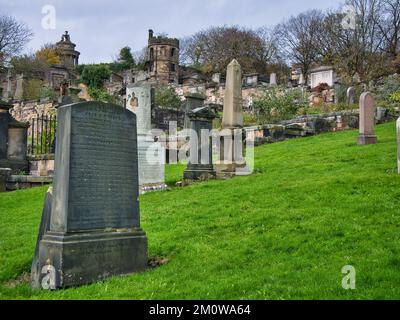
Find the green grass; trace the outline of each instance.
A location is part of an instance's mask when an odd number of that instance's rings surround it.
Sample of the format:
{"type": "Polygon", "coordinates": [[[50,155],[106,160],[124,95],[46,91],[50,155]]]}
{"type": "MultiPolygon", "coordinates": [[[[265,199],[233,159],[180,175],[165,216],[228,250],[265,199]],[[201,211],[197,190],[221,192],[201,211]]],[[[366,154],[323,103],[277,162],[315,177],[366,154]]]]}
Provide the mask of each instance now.
{"type": "MultiPolygon", "coordinates": [[[[256,171],[254,175],[230,180],[200,183],[184,188],[174,188],[168,191],[147,194],[141,197],[142,225],[149,237],[149,255],[163,257],[169,260],[167,264],[140,274],[113,278],[100,283],[53,292],[31,291],[25,275],[29,273],[46,187],[0,195],[0,299],[13,299],[400,299],[400,177],[397,173],[395,123],[389,123],[376,128],[380,144],[360,147],[355,145],[357,131],[334,133],[262,146],[256,149],[256,171]],[[357,290],[347,291],[341,287],[342,276],[341,270],[344,265],[353,265],[357,272],[357,290]]],[[[181,179],[184,166],[167,167],[167,182],[171,184],[181,179]]]]}

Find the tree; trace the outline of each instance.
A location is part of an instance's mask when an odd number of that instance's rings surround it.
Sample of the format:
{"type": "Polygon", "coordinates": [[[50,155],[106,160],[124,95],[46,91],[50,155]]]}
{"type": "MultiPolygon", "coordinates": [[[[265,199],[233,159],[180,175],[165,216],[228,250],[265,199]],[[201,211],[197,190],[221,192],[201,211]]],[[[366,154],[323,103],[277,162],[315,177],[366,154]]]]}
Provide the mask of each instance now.
{"type": "Polygon", "coordinates": [[[82,72],[81,79],[84,84],[91,88],[100,89],[103,87],[104,83],[111,75],[111,71],[108,65],[101,64],[99,65],[85,65],[82,72]]]}
{"type": "Polygon", "coordinates": [[[319,53],[316,49],[318,45],[318,37],[321,33],[321,28],[324,21],[324,14],[318,10],[311,10],[292,17],[287,21],[283,22],[277,26],[275,30],[277,38],[279,39],[280,50],[284,57],[292,63],[300,66],[307,84],[308,76],[308,72],[310,71],[312,64],[318,61],[320,57],[319,53]]]}
{"type": "Polygon", "coordinates": [[[21,52],[25,46],[31,39],[33,35],[31,30],[25,23],[19,22],[14,18],[10,16],[4,15],[0,15],[0,65],[3,65],[5,61],[7,61],[13,57],[17,56],[21,52]]]}
{"type": "Polygon", "coordinates": [[[40,50],[36,52],[36,58],[50,65],[56,65],[60,63],[61,61],[59,56],[56,50],[55,45],[51,44],[45,44],[40,50]]]}
{"type": "Polygon", "coordinates": [[[163,86],[158,88],[157,88],[155,92],[155,102],[156,106],[168,107],[178,109],[181,107],[182,103],[174,88],[167,86],[163,86]]]}
{"type": "Polygon", "coordinates": [[[203,71],[207,74],[215,72],[225,72],[227,66],[232,59],[237,59],[241,65],[244,73],[253,72],[265,73],[266,67],[275,54],[274,45],[270,42],[272,33],[268,33],[266,29],[256,31],[249,29],[236,26],[224,26],[222,27],[212,27],[206,30],[199,32],[192,36],[181,41],[181,62],[187,65],[193,66],[197,68],[201,67],[203,71]]]}
{"type": "Polygon", "coordinates": [[[111,64],[111,70],[115,72],[119,72],[131,69],[135,67],[135,61],[130,47],[126,46],[120,50],[119,56],[115,62],[111,64]]]}

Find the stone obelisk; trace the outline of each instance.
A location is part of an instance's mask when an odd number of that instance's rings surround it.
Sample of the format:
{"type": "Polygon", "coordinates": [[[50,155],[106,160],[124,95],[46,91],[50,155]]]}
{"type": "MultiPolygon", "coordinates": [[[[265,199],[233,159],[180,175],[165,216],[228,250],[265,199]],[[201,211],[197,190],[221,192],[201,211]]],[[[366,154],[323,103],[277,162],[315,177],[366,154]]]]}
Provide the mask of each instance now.
{"type": "Polygon", "coordinates": [[[240,65],[235,59],[227,66],[227,73],[225,90],[222,129],[220,135],[220,158],[217,164],[217,176],[220,178],[226,178],[241,174],[246,165],[243,155],[243,116],[242,111],[243,107],[242,92],[242,74],[240,65]]]}
{"type": "Polygon", "coordinates": [[[155,191],[167,188],[165,182],[165,149],[159,142],[155,142],[151,132],[151,87],[148,85],[143,85],[139,86],[127,87],[127,109],[136,114],[137,118],[138,153],[139,180],[140,192],[155,191]]]}

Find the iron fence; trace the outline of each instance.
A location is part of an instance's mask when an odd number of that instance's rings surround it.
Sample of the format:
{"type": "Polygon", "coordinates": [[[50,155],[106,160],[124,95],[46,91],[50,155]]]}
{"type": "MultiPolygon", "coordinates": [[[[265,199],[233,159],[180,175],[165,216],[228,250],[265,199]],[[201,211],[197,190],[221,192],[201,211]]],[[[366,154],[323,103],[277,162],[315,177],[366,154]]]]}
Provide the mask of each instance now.
{"type": "Polygon", "coordinates": [[[28,139],[29,143],[28,148],[28,153],[31,155],[36,155],[55,154],[55,137],[57,125],[57,117],[54,115],[41,115],[36,118],[33,118],[30,122],[30,135],[28,139]]]}

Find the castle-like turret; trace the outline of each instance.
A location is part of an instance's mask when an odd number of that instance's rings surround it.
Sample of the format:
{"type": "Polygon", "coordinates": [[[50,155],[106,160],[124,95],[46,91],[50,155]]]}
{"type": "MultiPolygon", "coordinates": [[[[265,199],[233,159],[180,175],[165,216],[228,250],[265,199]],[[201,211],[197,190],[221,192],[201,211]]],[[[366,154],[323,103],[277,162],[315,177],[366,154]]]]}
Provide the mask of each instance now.
{"type": "Polygon", "coordinates": [[[151,80],[161,83],[167,84],[170,83],[178,83],[179,52],[179,40],[161,36],[155,37],[153,30],[149,30],[148,48],[147,57],[148,72],[149,72],[151,80]]]}

